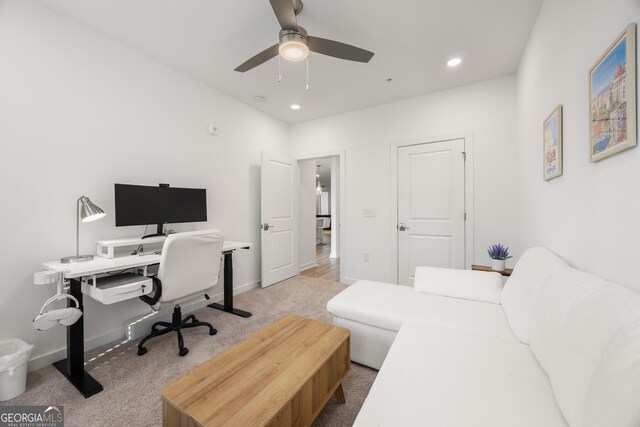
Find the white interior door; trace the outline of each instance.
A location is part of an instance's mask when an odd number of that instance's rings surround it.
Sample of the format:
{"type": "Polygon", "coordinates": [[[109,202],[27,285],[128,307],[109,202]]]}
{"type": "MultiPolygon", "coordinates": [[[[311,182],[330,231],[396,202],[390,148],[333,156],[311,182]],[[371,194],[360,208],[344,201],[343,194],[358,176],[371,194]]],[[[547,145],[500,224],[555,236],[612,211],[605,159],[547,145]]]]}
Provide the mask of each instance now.
{"type": "Polygon", "coordinates": [[[298,274],[297,249],[296,210],[297,184],[297,161],[287,157],[263,152],[261,168],[261,222],[262,236],[261,243],[262,275],[261,284],[263,288],[291,277],[298,274]]]}
{"type": "Polygon", "coordinates": [[[398,248],[398,284],[403,285],[413,285],[414,274],[416,266],[427,266],[464,269],[465,263],[465,253],[464,166],[464,139],[453,140],[402,147],[398,147],[398,224],[397,228],[398,248]]]}

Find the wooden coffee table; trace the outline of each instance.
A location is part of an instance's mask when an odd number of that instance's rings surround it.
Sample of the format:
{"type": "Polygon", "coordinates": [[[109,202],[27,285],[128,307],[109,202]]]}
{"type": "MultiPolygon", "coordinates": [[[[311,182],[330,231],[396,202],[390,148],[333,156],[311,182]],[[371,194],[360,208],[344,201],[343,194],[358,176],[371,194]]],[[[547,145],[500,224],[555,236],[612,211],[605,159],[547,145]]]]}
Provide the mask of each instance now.
{"type": "Polygon", "coordinates": [[[163,401],[163,425],[170,426],[309,426],[334,393],[339,403],[345,403],[342,382],[350,366],[350,332],[346,329],[296,315],[289,314],[164,387],[162,391],[163,401]]]}

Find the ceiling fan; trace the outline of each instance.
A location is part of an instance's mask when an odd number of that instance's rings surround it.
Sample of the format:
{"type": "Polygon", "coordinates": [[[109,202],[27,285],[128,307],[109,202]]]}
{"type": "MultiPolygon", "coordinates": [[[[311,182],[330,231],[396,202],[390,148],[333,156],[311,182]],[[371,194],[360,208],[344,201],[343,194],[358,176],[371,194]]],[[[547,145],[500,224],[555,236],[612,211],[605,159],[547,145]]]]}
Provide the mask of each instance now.
{"type": "Polygon", "coordinates": [[[300,61],[305,59],[311,51],[338,58],[357,62],[368,63],[375,53],[348,44],[317,37],[309,36],[304,28],[298,26],[296,16],[301,12],[303,5],[301,0],[269,0],[281,27],[279,34],[279,42],[254,56],[236,68],[235,71],[242,72],[248,71],[279,55],[287,61],[300,61]]]}

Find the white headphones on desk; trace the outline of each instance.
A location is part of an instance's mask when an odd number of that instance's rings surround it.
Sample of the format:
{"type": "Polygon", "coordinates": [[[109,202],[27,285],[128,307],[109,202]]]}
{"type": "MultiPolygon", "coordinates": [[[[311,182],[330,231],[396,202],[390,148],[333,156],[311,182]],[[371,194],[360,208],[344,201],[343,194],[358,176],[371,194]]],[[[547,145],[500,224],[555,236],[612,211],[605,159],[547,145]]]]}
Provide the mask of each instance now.
{"type": "Polygon", "coordinates": [[[34,283],[38,285],[45,285],[57,283],[57,293],[46,301],[41,308],[39,314],[33,319],[32,323],[37,330],[46,330],[58,325],[69,326],[77,322],[83,313],[79,308],[79,303],[77,299],[71,295],[62,293],[62,289],[61,276],[59,272],[49,271],[39,272],[34,274],[34,283]],[[69,307],[45,311],[46,307],[53,302],[65,299],[71,300],[75,303],[75,307],[69,307]]]}

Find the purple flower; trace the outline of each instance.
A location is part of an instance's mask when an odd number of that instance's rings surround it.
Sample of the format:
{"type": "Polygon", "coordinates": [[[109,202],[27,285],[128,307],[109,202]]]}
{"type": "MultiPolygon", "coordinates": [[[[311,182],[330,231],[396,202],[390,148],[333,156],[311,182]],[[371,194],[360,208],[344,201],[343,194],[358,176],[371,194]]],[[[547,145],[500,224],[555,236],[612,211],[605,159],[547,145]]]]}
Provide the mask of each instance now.
{"type": "Polygon", "coordinates": [[[489,246],[488,253],[491,259],[500,260],[504,260],[513,257],[509,255],[509,248],[499,243],[494,245],[489,246]]]}

